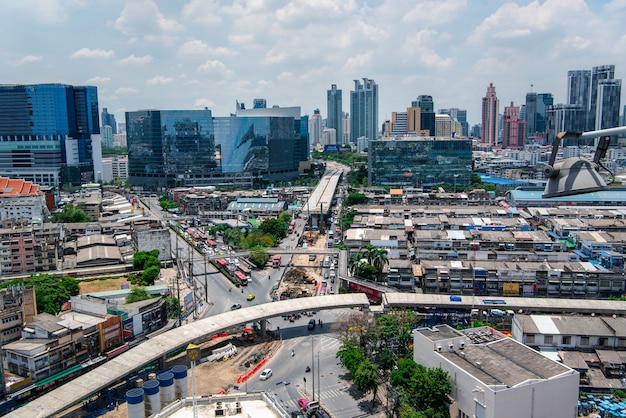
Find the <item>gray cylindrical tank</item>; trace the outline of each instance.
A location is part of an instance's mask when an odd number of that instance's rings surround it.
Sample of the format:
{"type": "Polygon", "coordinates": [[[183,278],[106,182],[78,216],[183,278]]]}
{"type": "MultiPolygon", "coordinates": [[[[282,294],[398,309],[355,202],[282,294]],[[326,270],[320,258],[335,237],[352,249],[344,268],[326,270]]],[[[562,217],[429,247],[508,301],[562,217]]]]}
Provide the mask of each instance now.
{"type": "Polygon", "coordinates": [[[175,393],[174,395],[176,399],[183,399],[187,397],[188,393],[188,382],[187,378],[188,374],[188,368],[184,365],[175,365],[171,370],[174,376],[174,387],[175,393]]]}
{"type": "Polygon", "coordinates": [[[145,418],[144,395],[144,390],[140,388],[134,388],[126,391],[126,397],[128,414],[128,418],[145,418]]]}
{"type": "Polygon", "coordinates": [[[160,393],[161,405],[164,407],[168,405],[174,401],[174,375],[172,371],[168,371],[162,373],[157,376],[160,388],[160,393]]]}
{"type": "Polygon", "coordinates": [[[161,403],[160,397],[159,380],[148,380],[143,383],[143,389],[145,393],[144,399],[145,409],[145,417],[148,417],[152,415],[160,412],[161,408],[160,409],[161,403]]]}

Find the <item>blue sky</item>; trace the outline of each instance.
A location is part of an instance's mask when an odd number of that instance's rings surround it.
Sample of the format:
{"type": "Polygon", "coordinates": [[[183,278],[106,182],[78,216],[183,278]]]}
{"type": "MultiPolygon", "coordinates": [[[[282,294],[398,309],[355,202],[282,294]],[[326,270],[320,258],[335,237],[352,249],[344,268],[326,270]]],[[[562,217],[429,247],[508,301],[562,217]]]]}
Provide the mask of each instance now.
{"type": "Polygon", "coordinates": [[[317,107],[326,118],[326,91],[333,83],[343,90],[343,111],[349,111],[349,94],[355,79],[372,78],[379,84],[379,122],[389,118],[392,111],[404,111],[419,94],[428,94],[434,97],[436,109],[452,107],[467,109],[470,124],[479,123],[481,99],[491,81],[495,85],[501,109],[512,101],[521,105],[532,83],[534,92],[552,92],[556,103],[566,102],[566,71],[608,64],[616,64],[616,78],[626,78],[626,0],[603,1],[579,0],[512,1],[482,0],[290,0],[22,0],[0,2],[0,13],[3,22],[0,32],[1,83],[61,83],[98,86],[100,108],[107,107],[122,123],[125,111],[144,109],[188,109],[209,107],[215,116],[225,116],[234,111],[236,99],[250,106],[255,97],[267,98],[268,105],[301,106],[303,114],[312,114],[317,107]]]}

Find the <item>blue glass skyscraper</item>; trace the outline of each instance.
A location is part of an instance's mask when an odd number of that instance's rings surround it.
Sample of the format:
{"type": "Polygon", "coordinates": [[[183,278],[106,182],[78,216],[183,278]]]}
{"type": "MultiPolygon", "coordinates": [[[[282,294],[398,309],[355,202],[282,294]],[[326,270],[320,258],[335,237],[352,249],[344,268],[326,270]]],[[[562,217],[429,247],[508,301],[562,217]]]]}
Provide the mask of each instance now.
{"type": "Polygon", "coordinates": [[[22,178],[44,185],[56,185],[67,183],[76,185],[94,180],[94,158],[100,161],[101,155],[94,156],[93,140],[99,141],[99,118],[97,88],[92,86],[75,86],[60,84],[39,84],[37,85],[0,85],[0,175],[16,178],[22,178]]]}
{"type": "Polygon", "coordinates": [[[350,92],[350,141],[356,145],[358,137],[365,137],[371,140],[378,138],[378,85],[371,79],[363,78],[363,83],[358,80],[354,80],[355,84],[355,90],[350,92]]]}

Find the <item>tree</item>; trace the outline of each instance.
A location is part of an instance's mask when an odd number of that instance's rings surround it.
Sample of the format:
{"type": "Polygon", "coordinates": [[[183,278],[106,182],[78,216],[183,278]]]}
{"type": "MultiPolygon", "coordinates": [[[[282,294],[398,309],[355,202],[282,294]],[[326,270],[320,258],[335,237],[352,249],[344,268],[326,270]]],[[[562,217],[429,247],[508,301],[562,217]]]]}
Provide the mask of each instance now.
{"type": "Polygon", "coordinates": [[[150,299],[151,297],[148,293],[145,287],[139,286],[141,287],[135,287],[131,289],[125,300],[127,304],[128,303],[132,303],[150,299]]]}
{"type": "Polygon", "coordinates": [[[388,251],[384,248],[375,248],[371,255],[372,259],[370,263],[375,267],[378,273],[378,280],[380,280],[383,272],[384,266],[389,264],[389,261],[387,257],[388,251]]]}
{"type": "Polygon", "coordinates": [[[276,218],[271,218],[262,222],[259,226],[259,230],[266,234],[271,235],[277,239],[285,238],[286,234],[286,224],[282,222],[276,218]]]}
{"type": "Polygon", "coordinates": [[[343,366],[352,374],[354,375],[358,367],[365,359],[363,352],[361,351],[359,343],[356,338],[350,338],[343,343],[340,347],[339,351],[337,352],[336,356],[340,361],[343,366]]]}
{"type": "Polygon", "coordinates": [[[284,211],[279,215],[278,220],[285,225],[288,225],[292,218],[292,214],[291,213],[287,211],[284,211]]]}
{"type": "Polygon", "coordinates": [[[349,194],[344,203],[347,206],[352,206],[358,204],[362,204],[366,202],[367,202],[367,198],[365,194],[361,193],[353,193],[349,194]]]}
{"type": "Polygon", "coordinates": [[[18,284],[22,284],[26,286],[32,286],[35,288],[37,308],[38,312],[46,312],[55,315],[60,311],[63,304],[70,300],[71,296],[80,294],[79,281],[70,277],[64,277],[60,279],[50,274],[39,274],[41,275],[31,276],[22,281],[19,280],[3,283],[3,287],[18,284]]]}
{"type": "Polygon", "coordinates": [[[243,232],[238,228],[228,228],[223,233],[223,241],[227,244],[237,248],[241,247],[243,236],[243,232]]]}
{"type": "Polygon", "coordinates": [[[380,379],[378,373],[378,367],[367,358],[365,358],[359,365],[353,376],[353,381],[359,390],[364,393],[373,392],[372,404],[376,403],[375,402],[378,387],[380,383],[380,379]]]}
{"type": "Polygon", "coordinates": [[[153,266],[155,265],[148,267],[143,271],[142,276],[142,280],[141,280],[143,285],[149,286],[153,285],[157,277],[159,276],[160,272],[160,267],[158,266],[153,266]]]}
{"type": "Polygon", "coordinates": [[[84,212],[80,207],[68,203],[64,205],[61,211],[56,213],[52,217],[52,221],[58,223],[83,223],[91,221],[91,217],[84,212]]]}
{"type": "Polygon", "coordinates": [[[259,268],[263,268],[266,264],[270,257],[265,250],[261,247],[254,247],[250,252],[249,259],[253,264],[259,268]]]}

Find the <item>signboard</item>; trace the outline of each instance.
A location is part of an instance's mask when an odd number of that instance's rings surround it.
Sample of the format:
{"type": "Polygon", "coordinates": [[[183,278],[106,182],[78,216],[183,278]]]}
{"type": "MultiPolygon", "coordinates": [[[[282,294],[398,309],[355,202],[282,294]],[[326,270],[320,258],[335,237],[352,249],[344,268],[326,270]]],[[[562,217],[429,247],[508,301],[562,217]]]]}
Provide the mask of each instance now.
{"type": "Polygon", "coordinates": [[[336,144],[326,144],[328,145],[324,145],[324,153],[339,153],[340,151],[340,145],[336,144]]]}
{"type": "Polygon", "coordinates": [[[503,296],[519,296],[519,283],[504,283],[503,286],[503,296]]]}
{"type": "Polygon", "coordinates": [[[353,282],[348,282],[348,287],[350,292],[359,293],[365,293],[371,303],[377,304],[381,302],[382,299],[381,292],[375,289],[353,282]]]}

